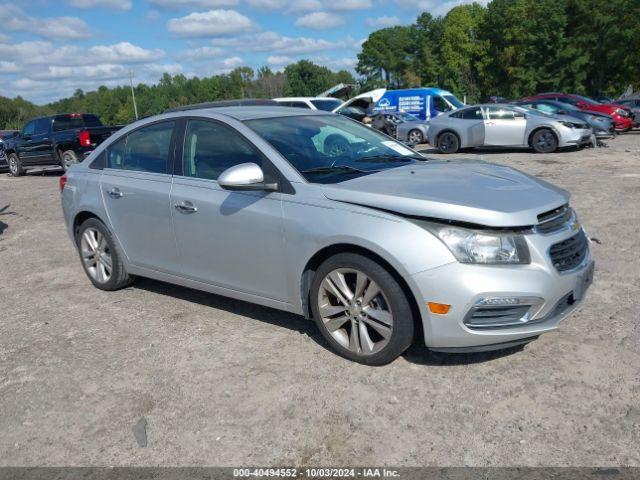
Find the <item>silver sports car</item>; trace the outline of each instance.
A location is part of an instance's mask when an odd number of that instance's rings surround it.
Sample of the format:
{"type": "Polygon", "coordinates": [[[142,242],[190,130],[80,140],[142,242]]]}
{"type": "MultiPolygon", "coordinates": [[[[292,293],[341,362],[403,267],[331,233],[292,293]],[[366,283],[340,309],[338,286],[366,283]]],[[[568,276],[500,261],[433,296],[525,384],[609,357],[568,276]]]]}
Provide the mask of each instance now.
{"type": "Polygon", "coordinates": [[[529,147],[540,153],[549,153],[565,147],[586,145],[591,143],[592,133],[590,126],[581,121],[566,121],[552,115],[548,115],[529,109],[512,105],[496,104],[486,104],[465,108],[440,115],[431,120],[428,136],[429,143],[437,147],[441,153],[454,153],[463,148],[487,146],[506,147],[529,147]]]}

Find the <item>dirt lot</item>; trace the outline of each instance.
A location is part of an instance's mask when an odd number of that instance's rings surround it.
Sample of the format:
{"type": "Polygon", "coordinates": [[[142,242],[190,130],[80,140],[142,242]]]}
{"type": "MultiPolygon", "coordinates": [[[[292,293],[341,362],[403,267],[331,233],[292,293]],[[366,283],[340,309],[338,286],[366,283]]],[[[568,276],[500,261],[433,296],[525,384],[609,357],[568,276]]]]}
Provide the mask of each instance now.
{"type": "Polygon", "coordinates": [[[59,204],[58,173],[33,174],[17,179],[0,174],[0,465],[333,465],[338,466],[393,465],[640,466],[640,215],[640,131],[613,140],[608,148],[539,156],[523,152],[477,152],[460,155],[514,166],[571,190],[573,202],[591,237],[598,239],[592,249],[597,262],[596,280],[581,311],[561,325],[560,329],[521,349],[498,354],[436,355],[417,347],[388,367],[372,368],[350,363],[327,350],[312,323],[289,314],[145,279],[125,290],[107,294],[90,286],[64,228],[59,204]],[[143,418],[147,420],[148,447],[139,447],[132,429],[143,418]]]}

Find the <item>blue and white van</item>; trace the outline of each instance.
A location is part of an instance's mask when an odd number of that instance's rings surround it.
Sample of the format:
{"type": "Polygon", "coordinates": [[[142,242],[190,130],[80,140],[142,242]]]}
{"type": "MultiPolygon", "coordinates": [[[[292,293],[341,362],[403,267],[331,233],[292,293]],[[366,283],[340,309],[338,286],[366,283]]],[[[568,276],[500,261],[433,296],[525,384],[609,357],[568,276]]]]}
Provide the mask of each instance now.
{"type": "Polygon", "coordinates": [[[415,88],[398,90],[378,89],[363,93],[349,100],[333,111],[350,116],[348,111],[357,108],[364,109],[373,114],[403,111],[411,114],[425,121],[442,113],[466,106],[450,92],[437,88],[415,88]]]}

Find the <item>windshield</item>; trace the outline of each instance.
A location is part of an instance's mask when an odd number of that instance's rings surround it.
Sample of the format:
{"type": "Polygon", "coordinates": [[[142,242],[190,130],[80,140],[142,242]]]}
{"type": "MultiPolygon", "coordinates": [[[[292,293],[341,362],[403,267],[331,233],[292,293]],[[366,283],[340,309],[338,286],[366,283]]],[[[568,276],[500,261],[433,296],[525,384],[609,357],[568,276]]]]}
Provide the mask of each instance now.
{"type": "Polygon", "coordinates": [[[575,95],[574,98],[578,98],[577,99],[589,104],[597,105],[600,102],[597,102],[594,100],[588,97],[577,95],[575,95]]]}
{"type": "Polygon", "coordinates": [[[466,106],[455,97],[455,96],[449,94],[447,95],[443,95],[443,98],[446,100],[457,109],[459,109],[464,107],[466,106]]]}
{"type": "Polygon", "coordinates": [[[274,147],[311,183],[337,183],[376,172],[409,164],[425,159],[416,152],[364,125],[337,115],[305,115],[251,120],[244,122],[274,147]]]}
{"type": "Polygon", "coordinates": [[[332,99],[329,98],[325,99],[314,99],[310,102],[319,110],[327,111],[331,112],[341,105],[343,102],[337,99],[332,99]]]}

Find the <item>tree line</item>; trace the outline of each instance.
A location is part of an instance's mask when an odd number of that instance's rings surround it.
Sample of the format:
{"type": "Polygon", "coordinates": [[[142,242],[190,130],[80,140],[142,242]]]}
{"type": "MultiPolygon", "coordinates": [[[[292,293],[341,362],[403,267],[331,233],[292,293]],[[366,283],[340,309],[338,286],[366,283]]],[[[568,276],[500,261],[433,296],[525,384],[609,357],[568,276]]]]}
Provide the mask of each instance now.
{"type": "MultiPolygon", "coordinates": [[[[544,91],[566,91],[589,95],[602,94],[617,97],[629,84],[640,85],[640,0],[493,0],[485,6],[475,3],[454,7],[445,16],[434,17],[428,13],[421,13],[413,24],[380,29],[370,34],[357,57],[356,72],[361,76],[358,82],[362,91],[377,87],[402,88],[420,86],[439,86],[472,103],[494,95],[515,98],[544,91]]],[[[255,71],[248,67],[237,68],[229,73],[203,78],[164,74],[157,84],[135,86],[135,94],[140,116],[149,116],[180,105],[225,99],[288,96],[313,96],[339,83],[357,83],[352,74],[344,70],[336,72],[302,59],[279,72],[263,67],[255,71]]],[[[14,99],[0,97],[0,129],[21,128],[25,121],[35,116],[63,112],[91,112],[100,115],[106,124],[125,124],[135,118],[129,86],[110,88],[103,86],[92,92],[76,91],[73,96],[42,106],[37,106],[19,97],[14,99]]]]}

